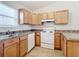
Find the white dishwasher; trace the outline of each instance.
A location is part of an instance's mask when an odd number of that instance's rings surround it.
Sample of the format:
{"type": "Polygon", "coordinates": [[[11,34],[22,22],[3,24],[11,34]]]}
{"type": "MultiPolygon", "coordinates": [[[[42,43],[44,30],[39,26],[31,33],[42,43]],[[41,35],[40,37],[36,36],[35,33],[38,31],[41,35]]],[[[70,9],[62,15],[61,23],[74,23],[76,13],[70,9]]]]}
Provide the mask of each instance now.
{"type": "Polygon", "coordinates": [[[28,36],[28,53],[35,45],[35,34],[33,33],[29,33],[28,36]]]}

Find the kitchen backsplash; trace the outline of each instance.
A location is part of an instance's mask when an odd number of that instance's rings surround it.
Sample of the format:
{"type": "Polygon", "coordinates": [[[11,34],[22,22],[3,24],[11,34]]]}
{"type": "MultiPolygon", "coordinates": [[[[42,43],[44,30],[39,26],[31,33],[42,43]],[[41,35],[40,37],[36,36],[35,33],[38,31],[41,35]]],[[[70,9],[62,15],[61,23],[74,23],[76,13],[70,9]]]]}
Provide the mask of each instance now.
{"type": "Polygon", "coordinates": [[[0,32],[5,32],[9,30],[9,31],[13,31],[24,30],[30,30],[32,28],[31,25],[19,25],[17,26],[0,26],[0,32]]]}

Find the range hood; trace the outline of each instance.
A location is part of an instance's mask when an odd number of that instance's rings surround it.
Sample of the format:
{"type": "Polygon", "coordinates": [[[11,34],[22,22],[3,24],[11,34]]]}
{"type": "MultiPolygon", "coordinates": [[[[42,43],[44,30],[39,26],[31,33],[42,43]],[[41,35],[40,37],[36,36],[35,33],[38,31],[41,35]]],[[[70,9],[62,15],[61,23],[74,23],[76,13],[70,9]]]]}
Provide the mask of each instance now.
{"type": "Polygon", "coordinates": [[[44,19],[46,20],[42,20],[42,22],[53,22],[55,20],[53,19],[44,19]]]}
{"type": "Polygon", "coordinates": [[[45,19],[47,20],[42,20],[41,24],[42,22],[42,25],[47,25],[47,26],[51,24],[53,24],[54,20],[55,19],[45,19]]]}

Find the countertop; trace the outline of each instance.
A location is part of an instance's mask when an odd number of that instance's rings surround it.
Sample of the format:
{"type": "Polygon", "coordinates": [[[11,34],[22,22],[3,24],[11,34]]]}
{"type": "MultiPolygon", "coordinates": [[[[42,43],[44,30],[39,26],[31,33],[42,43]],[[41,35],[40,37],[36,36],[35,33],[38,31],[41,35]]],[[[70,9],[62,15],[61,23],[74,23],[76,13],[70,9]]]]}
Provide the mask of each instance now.
{"type": "Polygon", "coordinates": [[[79,41],[79,30],[55,30],[55,32],[58,32],[63,34],[67,39],[68,40],[75,41],[79,41]]]}
{"type": "Polygon", "coordinates": [[[62,34],[68,39],[66,40],[78,41],[79,41],[79,33],[74,33],[62,32],[62,34]]]}
{"type": "MultiPolygon", "coordinates": [[[[57,32],[61,32],[67,39],[67,40],[71,40],[75,41],[75,40],[79,41],[79,32],[71,32],[73,31],[70,32],[66,31],[68,32],[60,30],[56,30],[57,32]]],[[[14,37],[19,36],[19,37],[23,35],[23,33],[27,33],[28,35],[34,32],[39,32],[43,30],[41,29],[32,29],[28,30],[24,30],[12,31],[16,33],[16,35],[12,37],[14,37]]],[[[11,38],[11,37],[8,37],[7,32],[8,31],[4,32],[0,32],[0,40],[11,38]]],[[[12,32],[11,30],[10,32],[12,32]]]]}
{"type": "Polygon", "coordinates": [[[4,40],[16,37],[20,37],[26,34],[27,35],[28,35],[35,32],[41,31],[43,30],[38,30],[32,29],[30,30],[25,30],[13,31],[9,31],[9,33],[7,32],[0,32],[0,41],[3,40],[4,40]],[[10,36],[11,35],[13,36],[10,36]]]}

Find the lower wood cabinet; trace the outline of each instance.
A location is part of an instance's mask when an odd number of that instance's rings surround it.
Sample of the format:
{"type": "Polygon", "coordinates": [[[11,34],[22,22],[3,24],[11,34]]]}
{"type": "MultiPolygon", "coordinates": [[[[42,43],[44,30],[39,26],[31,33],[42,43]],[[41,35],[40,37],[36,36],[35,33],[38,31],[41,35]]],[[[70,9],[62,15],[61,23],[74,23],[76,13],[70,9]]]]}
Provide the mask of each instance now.
{"type": "Polygon", "coordinates": [[[41,36],[40,32],[35,32],[35,46],[40,46],[41,44],[41,36]]]}
{"type": "Polygon", "coordinates": [[[76,41],[71,40],[67,40],[66,52],[66,56],[71,57],[79,57],[79,46],[78,48],[79,44],[79,41],[77,41],[74,39],[76,41]]]}
{"type": "Polygon", "coordinates": [[[56,32],[55,35],[55,46],[54,44],[55,47],[53,48],[57,49],[61,49],[61,33],[56,32]]]}
{"type": "Polygon", "coordinates": [[[27,54],[28,47],[27,43],[28,44],[27,38],[28,40],[27,35],[23,35],[25,36],[21,36],[20,39],[20,49],[19,47],[20,51],[20,56],[25,56],[23,55],[27,54]]]}
{"type": "Polygon", "coordinates": [[[64,38],[62,46],[64,48],[62,49],[64,56],[69,57],[79,57],[79,46],[78,48],[79,44],[79,41],[75,39],[67,39],[65,36],[64,38]]]}
{"type": "Polygon", "coordinates": [[[0,41],[0,57],[3,57],[3,43],[4,42],[0,41]]]}
{"type": "Polygon", "coordinates": [[[15,57],[19,56],[19,38],[17,37],[13,38],[12,38],[4,41],[4,52],[3,50],[4,54],[4,57],[15,57]]]}

